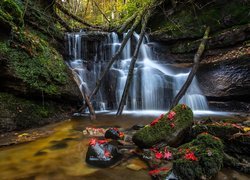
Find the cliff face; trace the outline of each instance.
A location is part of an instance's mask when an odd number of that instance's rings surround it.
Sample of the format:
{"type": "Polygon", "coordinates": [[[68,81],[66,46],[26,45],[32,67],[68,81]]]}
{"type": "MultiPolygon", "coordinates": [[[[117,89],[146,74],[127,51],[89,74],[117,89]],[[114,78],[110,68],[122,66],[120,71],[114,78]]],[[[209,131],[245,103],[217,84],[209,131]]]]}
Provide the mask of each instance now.
{"type": "Polygon", "coordinates": [[[191,67],[194,55],[198,47],[206,25],[211,27],[210,39],[208,41],[206,49],[202,59],[200,67],[197,73],[197,78],[200,84],[201,89],[209,101],[211,109],[250,112],[250,34],[250,2],[242,0],[237,2],[236,0],[230,1],[224,1],[214,1],[209,3],[209,1],[193,1],[189,3],[182,1],[184,8],[176,9],[167,18],[166,13],[170,12],[166,8],[164,13],[159,13],[154,17],[155,21],[151,22],[152,30],[150,37],[152,41],[156,41],[159,45],[154,47],[155,55],[162,59],[166,59],[169,63],[182,65],[191,67]],[[161,19],[160,23],[157,19],[161,19]]]}
{"type": "Polygon", "coordinates": [[[0,80],[0,131],[6,131],[29,127],[33,125],[43,124],[48,121],[47,119],[53,115],[67,111],[66,109],[76,105],[81,98],[81,94],[74,80],[70,71],[65,64],[62,56],[63,48],[63,35],[57,24],[53,15],[53,10],[50,5],[53,1],[46,1],[38,0],[32,1],[10,0],[0,1],[0,80]],[[64,111],[59,111],[59,108],[53,108],[53,106],[65,106],[64,111]],[[41,116],[41,112],[46,115],[41,116]],[[8,99],[17,99],[12,101],[8,99]],[[11,125],[8,128],[6,124],[11,125]],[[23,126],[19,125],[23,122],[23,126]],[[16,110],[21,107],[21,110],[16,110]]]}

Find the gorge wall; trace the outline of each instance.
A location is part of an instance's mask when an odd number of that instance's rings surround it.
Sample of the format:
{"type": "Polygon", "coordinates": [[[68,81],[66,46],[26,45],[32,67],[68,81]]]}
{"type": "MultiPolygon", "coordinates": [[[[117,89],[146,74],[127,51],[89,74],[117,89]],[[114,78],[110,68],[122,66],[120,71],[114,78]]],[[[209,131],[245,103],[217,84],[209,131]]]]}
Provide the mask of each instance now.
{"type": "Polygon", "coordinates": [[[0,1],[0,93],[0,133],[3,132],[28,128],[41,125],[61,119],[68,112],[77,105],[81,98],[81,94],[77,86],[74,82],[72,74],[64,62],[62,54],[64,45],[63,42],[63,34],[56,24],[53,14],[53,10],[51,5],[52,1],[46,1],[38,0],[32,1],[10,0],[0,1]]]}
{"type": "Polygon", "coordinates": [[[208,41],[206,49],[202,59],[200,67],[197,73],[197,77],[201,89],[208,100],[211,109],[216,110],[237,111],[250,112],[250,24],[250,1],[226,1],[214,1],[209,3],[209,1],[193,1],[192,4],[182,4],[186,8],[174,10],[170,15],[166,15],[169,11],[166,10],[156,15],[151,23],[151,30],[150,39],[157,42],[159,46],[153,46],[155,55],[162,59],[166,59],[167,62],[181,66],[191,67],[194,55],[198,47],[206,25],[211,27],[210,39],[208,41]]]}

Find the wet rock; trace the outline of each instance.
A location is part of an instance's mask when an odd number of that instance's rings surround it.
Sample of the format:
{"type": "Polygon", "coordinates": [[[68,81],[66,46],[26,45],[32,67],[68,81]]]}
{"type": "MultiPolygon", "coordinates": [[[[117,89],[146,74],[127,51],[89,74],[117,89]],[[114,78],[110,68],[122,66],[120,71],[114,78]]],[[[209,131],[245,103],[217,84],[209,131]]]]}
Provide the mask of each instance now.
{"type": "Polygon", "coordinates": [[[248,100],[250,89],[250,68],[249,55],[247,55],[240,58],[226,60],[214,63],[210,63],[201,65],[197,73],[197,79],[199,83],[201,89],[205,96],[207,96],[211,106],[218,109],[225,109],[237,111],[241,111],[250,112],[250,104],[248,100]]]}
{"type": "Polygon", "coordinates": [[[166,114],[162,115],[158,118],[157,118],[148,125],[143,128],[134,134],[133,138],[133,142],[138,146],[142,148],[150,147],[162,141],[166,142],[170,145],[177,145],[181,141],[186,130],[192,125],[193,121],[193,113],[191,109],[185,105],[183,104],[179,104],[166,114]]]}
{"type": "Polygon", "coordinates": [[[121,139],[124,137],[124,133],[121,132],[117,129],[119,128],[109,128],[105,133],[105,138],[110,139],[116,140],[121,139]]]}
{"type": "Polygon", "coordinates": [[[122,157],[122,153],[121,155],[118,151],[118,147],[113,144],[109,143],[107,140],[103,140],[91,139],[90,142],[87,152],[86,157],[86,162],[91,165],[93,166],[100,167],[108,167],[113,165],[118,162],[122,157]]]}

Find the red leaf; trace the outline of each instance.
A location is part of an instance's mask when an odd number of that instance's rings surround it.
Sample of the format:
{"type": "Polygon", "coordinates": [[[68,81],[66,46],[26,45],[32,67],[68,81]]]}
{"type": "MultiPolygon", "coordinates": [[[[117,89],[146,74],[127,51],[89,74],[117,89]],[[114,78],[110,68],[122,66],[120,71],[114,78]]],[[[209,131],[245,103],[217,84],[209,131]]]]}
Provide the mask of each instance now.
{"type": "Polygon", "coordinates": [[[89,145],[93,146],[96,145],[97,141],[97,139],[94,139],[94,138],[90,140],[89,145]]]}
{"type": "Polygon", "coordinates": [[[163,158],[163,154],[160,152],[156,152],[155,154],[155,158],[158,159],[162,159],[163,158]]]}
{"type": "Polygon", "coordinates": [[[170,111],[168,114],[167,118],[170,120],[173,120],[176,114],[174,111],[170,111]]]}
{"type": "Polygon", "coordinates": [[[188,152],[190,153],[186,153],[184,158],[187,160],[198,161],[198,159],[194,154],[194,152],[188,152]]]}
{"type": "Polygon", "coordinates": [[[175,124],[174,123],[170,123],[171,128],[174,128],[175,126],[175,124]]]}

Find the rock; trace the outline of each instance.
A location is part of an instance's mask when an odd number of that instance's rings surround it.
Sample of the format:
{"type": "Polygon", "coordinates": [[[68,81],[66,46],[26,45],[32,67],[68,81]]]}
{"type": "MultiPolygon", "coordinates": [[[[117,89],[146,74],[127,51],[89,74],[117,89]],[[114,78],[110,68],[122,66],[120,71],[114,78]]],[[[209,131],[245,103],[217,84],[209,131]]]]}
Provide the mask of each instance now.
{"type": "Polygon", "coordinates": [[[110,139],[116,140],[121,139],[124,137],[124,133],[121,132],[117,129],[119,128],[112,128],[108,129],[105,133],[105,138],[110,139]]]}
{"type": "Polygon", "coordinates": [[[123,155],[118,152],[118,148],[114,145],[110,143],[106,140],[103,140],[91,139],[87,152],[86,157],[86,162],[91,165],[98,167],[108,167],[115,164],[116,163],[120,160],[121,160],[122,156],[123,155]]]}
{"type": "Polygon", "coordinates": [[[150,147],[164,140],[167,144],[172,145],[177,145],[182,138],[185,131],[192,125],[193,121],[193,113],[191,109],[185,105],[183,104],[179,104],[166,114],[156,119],[146,126],[134,134],[132,141],[138,146],[142,148],[150,147]]]}
{"type": "Polygon", "coordinates": [[[197,73],[197,79],[199,83],[201,89],[205,96],[207,96],[211,106],[221,110],[221,109],[239,111],[250,112],[250,103],[245,99],[249,97],[250,87],[250,69],[249,56],[246,55],[239,58],[227,60],[211,63],[202,64],[199,69],[197,73]]]}
{"type": "Polygon", "coordinates": [[[183,145],[178,148],[178,153],[174,155],[179,158],[173,161],[173,173],[177,176],[179,180],[194,179],[209,179],[216,175],[219,172],[223,165],[223,146],[222,141],[218,138],[209,134],[200,134],[194,140],[189,143],[183,145]]]}

